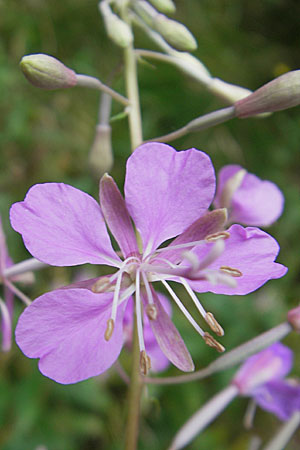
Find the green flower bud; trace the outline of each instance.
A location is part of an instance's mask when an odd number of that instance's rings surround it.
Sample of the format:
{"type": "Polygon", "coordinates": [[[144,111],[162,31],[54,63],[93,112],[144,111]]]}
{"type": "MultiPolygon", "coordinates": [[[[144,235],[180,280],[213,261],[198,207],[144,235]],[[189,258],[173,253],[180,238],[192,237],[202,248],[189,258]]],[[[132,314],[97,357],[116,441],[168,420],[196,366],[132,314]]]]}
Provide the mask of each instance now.
{"type": "Polygon", "coordinates": [[[105,3],[100,3],[99,7],[102,14],[107,34],[114,43],[120,47],[125,48],[129,46],[133,41],[133,35],[131,30],[128,24],[123,21],[115,14],[111,10],[109,6],[105,3]]]}
{"type": "Polygon", "coordinates": [[[150,0],[150,3],[159,11],[166,14],[170,14],[174,13],[176,9],[175,5],[172,0],[150,0]]]}
{"type": "Polygon", "coordinates": [[[175,48],[182,51],[194,51],[197,47],[197,43],[194,37],[188,29],[182,24],[168,18],[162,14],[158,14],[153,21],[153,25],[156,31],[158,31],[165,40],[171,45],[175,48]]]}
{"type": "Polygon", "coordinates": [[[244,99],[238,101],[234,104],[237,117],[243,118],[255,115],[261,113],[278,111],[290,108],[300,104],[300,70],[295,70],[282,75],[261,87],[244,99]]]}
{"type": "Polygon", "coordinates": [[[44,54],[31,54],[23,57],[20,62],[20,66],[23,73],[30,83],[39,88],[49,90],[68,88],[75,86],[77,84],[76,73],[67,67],[54,57],[44,54]]]}

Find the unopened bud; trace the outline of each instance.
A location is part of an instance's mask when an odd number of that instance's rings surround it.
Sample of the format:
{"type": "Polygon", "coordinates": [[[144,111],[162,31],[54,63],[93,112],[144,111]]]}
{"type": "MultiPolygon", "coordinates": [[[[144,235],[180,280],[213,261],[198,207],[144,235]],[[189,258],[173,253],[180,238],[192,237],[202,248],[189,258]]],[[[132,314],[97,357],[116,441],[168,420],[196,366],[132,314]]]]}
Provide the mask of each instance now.
{"type": "Polygon", "coordinates": [[[292,325],[293,329],[297,332],[300,333],[300,306],[297,307],[292,309],[288,312],[287,317],[288,322],[292,325]]]}
{"type": "Polygon", "coordinates": [[[226,82],[218,78],[213,78],[208,86],[209,90],[216,95],[228,103],[231,104],[248,96],[253,92],[246,88],[226,82]]]}
{"type": "Polygon", "coordinates": [[[242,118],[252,116],[260,113],[273,112],[290,108],[300,104],[300,70],[295,70],[282,75],[258,89],[246,98],[235,103],[236,116],[242,118]]]}
{"type": "Polygon", "coordinates": [[[182,51],[194,51],[197,47],[197,43],[194,37],[188,29],[182,24],[176,21],[172,20],[168,18],[162,14],[158,14],[153,22],[153,25],[156,31],[158,31],[165,40],[171,45],[175,48],[182,51]]]}
{"type": "Polygon", "coordinates": [[[159,11],[163,13],[168,14],[174,13],[176,9],[175,5],[172,0],[149,0],[152,5],[159,11]]]}
{"type": "Polygon", "coordinates": [[[68,88],[75,86],[77,84],[76,73],[67,67],[57,59],[51,56],[43,54],[31,54],[23,57],[20,62],[20,66],[23,73],[30,83],[39,88],[49,90],[68,88]]]}
{"type": "Polygon", "coordinates": [[[102,14],[107,34],[114,43],[120,47],[125,48],[129,46],[133,41],[133,35],[129,25],[122,20],[115,14],[111,10],[108,4],[102,2],[98,5],[102,14]]]}
{"type": "Polygon", "coordinates": [[[145,350],[142,350],[140,354],[140,367],[141,373],[145,376],[146,376],[151,368],[151,361],[150,357],[146,354],[145,350]]]}
{"type": "Polygon", "coordinates": [[[96,178],[101,178],[103,174],[110,171],[113,165],[113,155],[111,137],[111,127],[105,124],[101,124],[97,126],[94,141],[91,147],[88,159],[88,164],[91,171],[96,178]]]}

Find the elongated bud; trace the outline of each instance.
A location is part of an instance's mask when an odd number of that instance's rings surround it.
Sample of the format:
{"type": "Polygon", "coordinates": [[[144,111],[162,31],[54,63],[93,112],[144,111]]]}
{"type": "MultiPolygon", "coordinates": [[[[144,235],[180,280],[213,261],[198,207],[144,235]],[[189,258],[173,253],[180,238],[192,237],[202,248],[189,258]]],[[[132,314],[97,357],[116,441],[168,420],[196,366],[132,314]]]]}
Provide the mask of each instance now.
{"type": "Polygon", "coordinates": [[[42,89],[50,90],[68,88],[75,86],[77,84],[76,73],[67,67],[54,57],[44,54],[31,54],[23,57],[20,62],[20,66],[23,73],[29,82],[33,85],[42,89]]]}
{"type": "Polygon", "coordinates": [[[209,90],[216,95],[222,99],[230,104],[233,104],[238,101],[250,95],[252,91],[246,88],[226,82],[218,78],[213,78],[208,86],[209,90]]]}
{"type": "Polygon", "coordinates": [[[107,34],[114,43],[120,47],[125,48],[129,46],[133,41],[133,35],[131,30],[127,23],[121,20],[117,15],[113,13],[108,4],[102,2],[98,5],[103,18],[107,34]]]}
{"type": "Polygon", "coordinates": [[[194,37],[191,33],[186,26],[176,21],[172,20],[168,18],[162,14],[158,14],[155,19],[153,23],[155,30],[159,32],[164,39],[171,45],[175,48],[182,51],[193,51],[197,49],[197,43],[194,37]]]}
{"type": "Polygon", "coordinates": [[[111,139],[111,127],[105,124],[101,124],[97,126],[94,141],[91,147],[88,159],[88,164],[91,171],[96,178],[101,178],[104,173],[109,172],[113,165],[113,155],[111,139]]]}
{"type": "Polygon", "coordinates": [[[290,108],[300,104],[300,70],[295,70],[282,75],[261,87],[246,98],[235,103],[235,108],[237,117],[243,118],[255,115],[261,113],[278,111],[290,108]]]}
{"type": "Polygon", "coordinates": [[[170,14],[174,13],[176,9],[175,5],[172,0],[149,0],[152,5],[159,11],[166,14],[170,14]]]}

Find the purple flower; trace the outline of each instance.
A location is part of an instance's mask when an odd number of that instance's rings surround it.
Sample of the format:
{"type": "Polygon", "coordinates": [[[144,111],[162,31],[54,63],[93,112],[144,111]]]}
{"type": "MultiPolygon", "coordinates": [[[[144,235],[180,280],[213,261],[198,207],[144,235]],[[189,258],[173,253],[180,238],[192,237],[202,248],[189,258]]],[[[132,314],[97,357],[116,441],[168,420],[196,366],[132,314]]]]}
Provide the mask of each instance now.
{"type": "Polygon", "coordinates": [[[229,165],[222,168],[218,175],[217,193],[214,202],[215,207],[220,208],[224,207],[228,208],[229,214],[229,223],[238,222],[246,225],[261,226],[268,226],[277,220],[282,213],[284,204],[284,198],[282,193],[274,183],[260,179],[256,176],[249,173],[239,165],[229,165]]]}
{"type": "Polygon", "coordinates": [[[232,383],[238,387],[240,394],[253,397],[256,403],[264,409],[273,413],[281,420],[288,420],[294,412],[300,410],[300,386],[288,380],[282,379],[288,374],[292,367],[293,357],[292,351],[287,347],[280,343],[276,343],[268,348],[248,358],[233,379],[232,383]]]}
{"type": "Polygon", "coordinates": [[[141,371],[146,374],[151,364],[144,340],[143,323],[147,318],[154,336],[161,350],[170,361],[182,371],[194,370],[192,358],[153,286],[156,281],[163,286],[207,344],[222,351],[223,347],[209,334],[202,330],[178,298],[168,281],[175,281],[183,285],[201,314],[216,334],[222,335],[223,331],[211,313],[206,312],[193,291],[208,291],[232,294],[245,294],[256,289],[270,279],[284,276],[287,268],[274,262],[279,250],[278,244],[272,237],[258,229],[234,225],[227,231],[221,231],[227,218],[223,209],[207,213],[215,192],[215,179],[213,167],[207,155],[195,149],[179,152],[164,144],[151,143],[140,146],[128,160],[125,182],[125,201],[111,176],[104,175],[100,183],[100,205],[89,195],[65,184],[49,183],[33,186],[29,191],[24,201],[14,204],[11,209],[11,222],[14,229],[22,234],[27,249],[39,260],[54,265],[105,264],[118,269],[113,274],[78,283],[45,294],[36,299],[21,315],[16,330],[17,343],[28,358],[40,358],[39,367],[43,374],[61,383],[73,383],[102,373],[112,365],[120,353],[123,343],[126,305],[135,292],[135,307],[141,359],[141,371]],[[113,250],[106,224],[114,237],[121,251],[113,250]],[[140,245],[133,230],[132,219],[140,235],[140,245]],[[159,248],[160,244],[177,236],[169,245],[159,248]]]}

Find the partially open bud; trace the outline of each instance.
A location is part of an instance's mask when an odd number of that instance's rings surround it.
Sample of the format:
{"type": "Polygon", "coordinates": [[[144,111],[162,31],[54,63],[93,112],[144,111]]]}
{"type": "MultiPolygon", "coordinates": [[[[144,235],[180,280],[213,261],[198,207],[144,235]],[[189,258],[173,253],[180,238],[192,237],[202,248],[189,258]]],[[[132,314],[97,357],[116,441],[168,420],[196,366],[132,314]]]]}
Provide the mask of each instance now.
{"type": "Polygon", "coordinates": [[[104,22],[107,34],[114,43],[120,47],[125,48],[129,46],[133,41],[133,35],[131,30],[127,23],[123,21],[115,14],[111,10],[109,6],[106,3],[102,2],[99,5],[100,10],[103,17],[104,22]]]}
{"type": "Polygon", "coordinates": [[[29,82],[35,86],[43,89],[50,90],[68,88],[75,86],[77,84],[76,73],[67,67],[54,57],[44,54],[33,54],[25,56],[21,59],[20,66],[23,73],[29,82]]]}
{"type": "Polygon", "coordinates": [[[152,5],[159,11],[166,14],[174,13],[176,9],[175,5],[172,0],[149,0],[152,5]]]}
{"type": "Polygon", "coordinates": [[[153,22],[153,25],[156,31],[158,31],[165,40],[171,45],[175,48],[182,51],[194,51],[197,47],[197,43],[194,37],[188,29],[182,24],[176,21],[172,20],[168,18],[162,14],[158,14],[153,22]]]}
{"type": "Polygon", "coordinates": [[[252,116],[261,113],[278,111],[290,108],[300,104],[300,70],[295,70],[282,75],[261,87],[246,98],[235,103],[236,116],[242,118],[252,116]]]}
{"type": "Polygon", "coordinates": [[[88,160],[88,164],[90,169],[93,174],[97,179],[101,177],[105,173],[110,171],[113,165],[113,155],[111,139],[111,127],[105,124],[101,124],[97,126],[94,141],[90,150],[88,160]]]}
{"type": "Polygon", "coordinates": [[[230,104],[232,104],[244,98],[249,96],[252,92],[252,91],[246,88],[226,82],[218,78],[213,78],[208,86],[209,90],[216,95],[222,99],[230,104]]]}
{"type": "Polygon", "coordinates": [[[288,312],[287,317],[288,322],[292,325],[293,329],[297,332],[300,333],[300,306],[297,307],[292,309],[288,312]]]}

